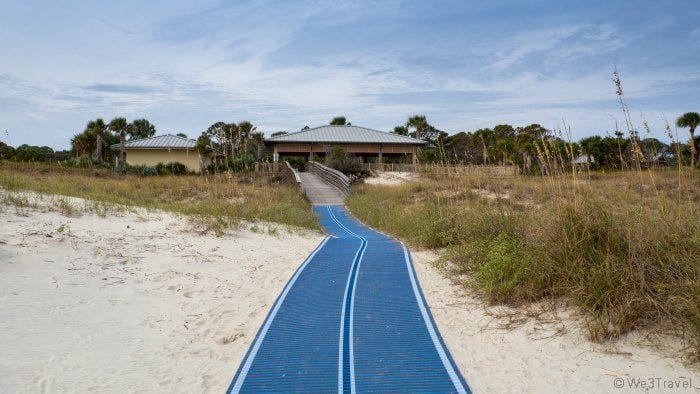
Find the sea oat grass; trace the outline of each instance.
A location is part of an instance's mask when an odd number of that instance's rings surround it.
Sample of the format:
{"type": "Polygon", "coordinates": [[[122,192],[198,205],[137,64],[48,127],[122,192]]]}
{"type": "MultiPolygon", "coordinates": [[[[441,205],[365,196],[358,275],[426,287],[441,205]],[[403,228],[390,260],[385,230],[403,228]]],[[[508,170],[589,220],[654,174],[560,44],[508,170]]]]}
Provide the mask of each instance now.
{"type": "Polygon", "coordinates": [[[601,173],[503,179],[482,177],[430,179],[395,187],[361,185],[348,200],[349,207],[356,216],[370,224],[419,246],[446,249],[443,258],[460,277],[467,273],[469,286],[479,290],[490,302],[516,304],[534,301],[547,297],[566,297],[574,301],[585,314],[590,337],[596,340],[613,338],[639,327],[661,327],[679,332],[687,341],[692,354],[697,357],[700,351],[700,170],[684,172],[680,179],[675,171],[601,173]],[[457,199],[453,196],[472,196],[457,199]]]}

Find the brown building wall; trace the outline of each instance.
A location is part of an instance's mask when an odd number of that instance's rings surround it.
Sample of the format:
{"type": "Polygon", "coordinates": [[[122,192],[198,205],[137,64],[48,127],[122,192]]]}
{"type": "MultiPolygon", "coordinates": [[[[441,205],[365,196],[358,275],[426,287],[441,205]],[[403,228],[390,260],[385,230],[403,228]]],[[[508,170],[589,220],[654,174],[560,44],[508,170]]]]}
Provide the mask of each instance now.
{"type": "MultiPolygon", "coordinates": [[[[293,153],[308,154],[312,148],[314,153],[324,153],[337,146],[345,149],[348,153],[367,154],[378,154],[380,151],[380,144],[318,144],[286,143],[274,144],[274,150],[281,154],[289,154],[293,153]]],[[[414,153],[415,145],[381,144],[381,152],[389,154],[392,153],[414,153]]]]}

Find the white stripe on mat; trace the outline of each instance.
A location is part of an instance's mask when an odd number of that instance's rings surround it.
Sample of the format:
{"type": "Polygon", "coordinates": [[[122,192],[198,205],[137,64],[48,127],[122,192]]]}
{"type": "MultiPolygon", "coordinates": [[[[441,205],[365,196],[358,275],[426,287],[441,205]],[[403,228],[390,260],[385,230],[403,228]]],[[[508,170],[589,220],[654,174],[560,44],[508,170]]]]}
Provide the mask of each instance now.
{"type": "Polygon", "coordinates": [[[465,394],[468,392],[461,382],[448,357],[446,352],[437,335],[435,328],[432,323],[429,316],[423,299],[420,294],[410,259],[408,249],[402,244],[406,264],[414,294],[430,336],[437,352],[457,392],[465,394]]]}

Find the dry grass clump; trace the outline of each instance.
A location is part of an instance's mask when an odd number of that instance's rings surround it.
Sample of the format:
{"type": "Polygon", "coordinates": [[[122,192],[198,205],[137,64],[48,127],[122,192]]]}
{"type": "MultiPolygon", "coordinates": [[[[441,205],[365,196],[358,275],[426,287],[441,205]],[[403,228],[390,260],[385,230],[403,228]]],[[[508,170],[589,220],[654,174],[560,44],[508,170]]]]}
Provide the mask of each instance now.
{"type": "Polygon", "coordinates": [[[458,275],[468,274],[468,284],[480,290],[490,302],[519,304],[549,297],[567,297],[574,301],[585,313],[591,339],[598,340],[613,338],[638,327],[662,327],[678,331],[688,342],[689,351],[697,357],[700,353],[700,171],[680,173],[670,170],[588,174],[574,173],[535,177],[508,178],[456,177],[435,178],[396,187],[362,186],[347,200],[352,212],[367,223],[421,246],[446,249],[444,257],[458,275]],[[472,196],[454,199],[449,196],[472,196]]]}
{"type": "Polygon", "coordinates": [[[308,203],[294,190],[277,182],[273,177],[265,176],[221,174],[215,177],[189,176],[164,176],[142,177],[134,175],[119,175],[106,170],[94,170],[67,168],[46,165],[2,163],[0,167],[0,187],[10,190],[31,190],[44,193],[83,198],[99,203],[117,204],[167,210],[205,218],[215,218],[211,223],[217,223],[216,228],[220,228],[222,223],[234,224],[239,220],[255,221],[259,220],[315,229],[319,228],[316,218],[313,214],[308,203]]]}

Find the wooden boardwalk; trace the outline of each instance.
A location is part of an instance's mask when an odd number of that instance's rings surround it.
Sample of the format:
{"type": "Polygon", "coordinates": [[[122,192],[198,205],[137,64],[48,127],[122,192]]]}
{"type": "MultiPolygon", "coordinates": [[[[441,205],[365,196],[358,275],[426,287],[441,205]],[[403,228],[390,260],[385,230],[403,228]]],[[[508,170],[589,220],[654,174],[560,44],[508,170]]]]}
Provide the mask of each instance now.
{"type": "Polygon", "coordinates": [[[318,176],[309,172],[301,172],[299,174],[301,182],[301,189],[303,193],[305,193],[310,202],[314,205],[344,205],[344,195],[337,188],[326,183],[318,176]]]}

